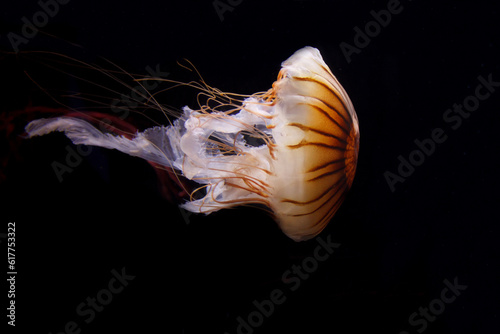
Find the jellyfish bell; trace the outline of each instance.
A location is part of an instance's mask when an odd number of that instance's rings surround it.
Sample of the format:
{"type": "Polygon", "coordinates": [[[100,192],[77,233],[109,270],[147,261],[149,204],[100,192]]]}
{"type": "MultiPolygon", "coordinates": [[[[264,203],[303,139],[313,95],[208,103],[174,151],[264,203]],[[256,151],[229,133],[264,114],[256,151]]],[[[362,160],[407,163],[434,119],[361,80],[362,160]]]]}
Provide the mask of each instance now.
{"type": "Polygon", "coordinates": [[[219,102],[219,105],[231,106],[227,111],[207,104],[195,111],[187,106],[183,108],[183,115],[168,126],[157,126],[138,133],[132,138],[103,133],[84,120],[66,117],[35,120],[28,124],[26,131],[30,137],[46,134],[53,131],[62,131],[76,144],[94,145],[118,150],[179,171],[186,178],[197,182],[200,186],[182,207],[192,212],[209,214],[222,209],[241,205],[258,204],[268,208],[281,229],[287,236],[296,241],[308,240],[321,232],[336,213],[353,181],[357,161],[359,142],[359,130],[357,117],[353,105],[345,91],[323,60],[318,50],[311,47],[306,47],[296,52],[282,64],[282,68],[271,89],[264,93],[257,93],[247,97],[239,104],[219,102]]]}

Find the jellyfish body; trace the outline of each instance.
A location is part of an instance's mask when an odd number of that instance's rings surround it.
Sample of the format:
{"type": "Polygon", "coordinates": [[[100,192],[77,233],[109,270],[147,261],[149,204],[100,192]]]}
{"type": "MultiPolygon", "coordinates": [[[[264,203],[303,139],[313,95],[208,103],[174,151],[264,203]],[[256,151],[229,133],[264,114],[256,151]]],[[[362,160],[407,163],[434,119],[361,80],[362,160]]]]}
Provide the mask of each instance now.
{"type": "Polygon", "coordinates": [[[224,208],[249,204],[261,204],[271,210],[275,220],[286,235],[296,241],[307,240],[320,233],[337,211],[353,181],[356,168],[359,143],[359,130],[357,117],[349,97],[323,60],[318,50],[310,46],[299,50],[283,63],[277,80],[269,91],[252,95],[230,110],[222,111],[207,107],[194,110],[184,107],[182,116],[169,126],[154,127],[138,133],[132,139],[101,132],[84,120],[65,117],[35,120],[25,128],[29,136],[43,135],[52,131],[63,131],[76,144],[92,145],[116,149],[180,171],[185,178],[198,182],[205,191],[201,198],[193,198],[181,206],[192,212],[209,214],[224,208]]]}

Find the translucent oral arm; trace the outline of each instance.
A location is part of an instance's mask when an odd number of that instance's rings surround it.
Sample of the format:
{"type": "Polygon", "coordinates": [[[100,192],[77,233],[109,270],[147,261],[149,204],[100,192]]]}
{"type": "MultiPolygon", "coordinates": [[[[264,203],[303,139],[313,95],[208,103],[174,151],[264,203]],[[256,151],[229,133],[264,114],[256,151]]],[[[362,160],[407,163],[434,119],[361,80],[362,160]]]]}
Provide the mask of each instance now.
{"type": "MultiPolygon", "coordinates": [[[[255,124],[266,126],[263,118],[244,111],[231,116],[221,114],[216,117],[203,115],[185,107],[183,116],[170,126],[153,127],[135,134],[132,139],[102,132],[86,121],[68,117],[34,120],[25,127],[29,137],[40,136],[56,131],[63,132],[73,143],[119,150],[124,153],[179,170],[187,178],[203,185],[207,185],[205,197],[182,204],[184,208],[193,212],[208,213],[230,206],[252,202],[260,202],[267,180],[270,163],[269,148],[264,144],[258,147],[248,146],[242,136],[237,135],[245,129],[252,129],[255,124]],[[229,153],[216,147],[208,138],[217,138],[223,146],[235,149],[229,153]]],[[[256,112],[260,112],[256,106],[256,112]]]]}
{"type": "Polygon", "coordinates": [[[115,149],[133,156],[139,157],[166,166],[170,166],[172,155],[166,134],[166,127],[155,127],[141,133],[137,133],[135,137],[131,139],[124,137],[101,132],[88,122],[80,119],[65,117],[58,117],[60,118],[42,119],[34,120],[27,125],[26,130],[29,137],[39,136],[47,134],[51,132],[64,132],[69,139],[75,144],[82,144],[92,146],[97,146],[110,149],[115,149]]]}

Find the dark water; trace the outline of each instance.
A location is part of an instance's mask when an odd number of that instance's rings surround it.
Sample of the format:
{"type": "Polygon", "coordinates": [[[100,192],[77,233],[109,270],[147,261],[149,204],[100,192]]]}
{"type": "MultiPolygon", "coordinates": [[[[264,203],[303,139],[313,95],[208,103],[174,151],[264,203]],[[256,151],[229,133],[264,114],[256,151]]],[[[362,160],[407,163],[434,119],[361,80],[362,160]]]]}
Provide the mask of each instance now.
{"type": "MultiPolygon", "coordinates": [[[[147,74],[147,67],[169,73],[169,79],[191,79],[175,62],[186,58],[193,62],[208,83],[222,90],[248,94],[269,89],[283,61],[303,45],[316,46],[352,99],[360,121],[361,143],[356,179],[346,201],[319,239],[297,244],[286,238],[263,212],[247,208],[223,211],[209,216],[189,215],[160,197],[155,171],[144,161],[102,149],[76,148],[60,133],[1,148],[13,156],[2,170],[5,179],[1,185],[1,233],[6,233],[8,222],[16,222],[16,332],[59,333],[161,332],[168,333],[421,333],[498,333],[499,309],[498,193],[498,139],[500,88],[498,9],[475,2],[387,1],[276,1],[272,2],[234,1],[207,2],[170,2],[146,0],[139,2],[73,0],[49,9],[53,15],[33,38],[22,19],[44,23],[39,3],[23,1],[10,4],[0,14],[1,51],[50,50],[93,62],[102,56],[132,73],[147,74]],[[71,168],[60,180],[54,169],[54,161],[71,168]],[[27,43],[12,43],[13,33],[27,43]]],[[[87,87],[60,74],[48,74],[16,57],[2,55],[1,99],[3,112],[23,109],[29,102],[56,106],[21,74],[25,68],[45,79],[44,83],[74,91],[87,87]]],[[[193,92],[182,92],[163,102],[177,108],[197,103],[193,92]]],[[[7,314],[9,286],[3,284],[2,311],[7,314]]],[[[8,241],[0,235],[3,255],[8,241]]],[[[8,277],[5,262],[2,277],[8,277]]]]}

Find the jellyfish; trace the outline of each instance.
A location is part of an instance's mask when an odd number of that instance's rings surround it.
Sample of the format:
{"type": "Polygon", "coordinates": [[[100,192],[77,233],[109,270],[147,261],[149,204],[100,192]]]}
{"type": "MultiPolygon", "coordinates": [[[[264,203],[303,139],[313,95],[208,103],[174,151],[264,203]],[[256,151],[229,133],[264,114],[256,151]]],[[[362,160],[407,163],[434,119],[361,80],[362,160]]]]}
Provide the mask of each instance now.
{"type": "Polygon", "coordinates": [[[34,120],[25,127],[28,137],[40,136],[55,131],[64,132],[73,143],[97,146],[117,150],[175,170],[183,177],[199,184],[186,202],[179,205],[184,209],[196,213],[210,214],[221,209],[244,205],[254,205],[268,211],[286,236],[295,241],[305,241],[318,235],[327,225],[338,210],[353,182],[357,162],[359,143],[359,128],[357,116],[349,96],[324,61],[319,51],[311,46],[297,51],[283,63],[276,80],[268,91],[249,95],[239,100],[222,93],[216,94],[196,111],[185,105],[182,110],[182,115],[169,125],[151,127],[130,137],[103,132],[85,120],[73,117],[60,117],[34,120]]]}

